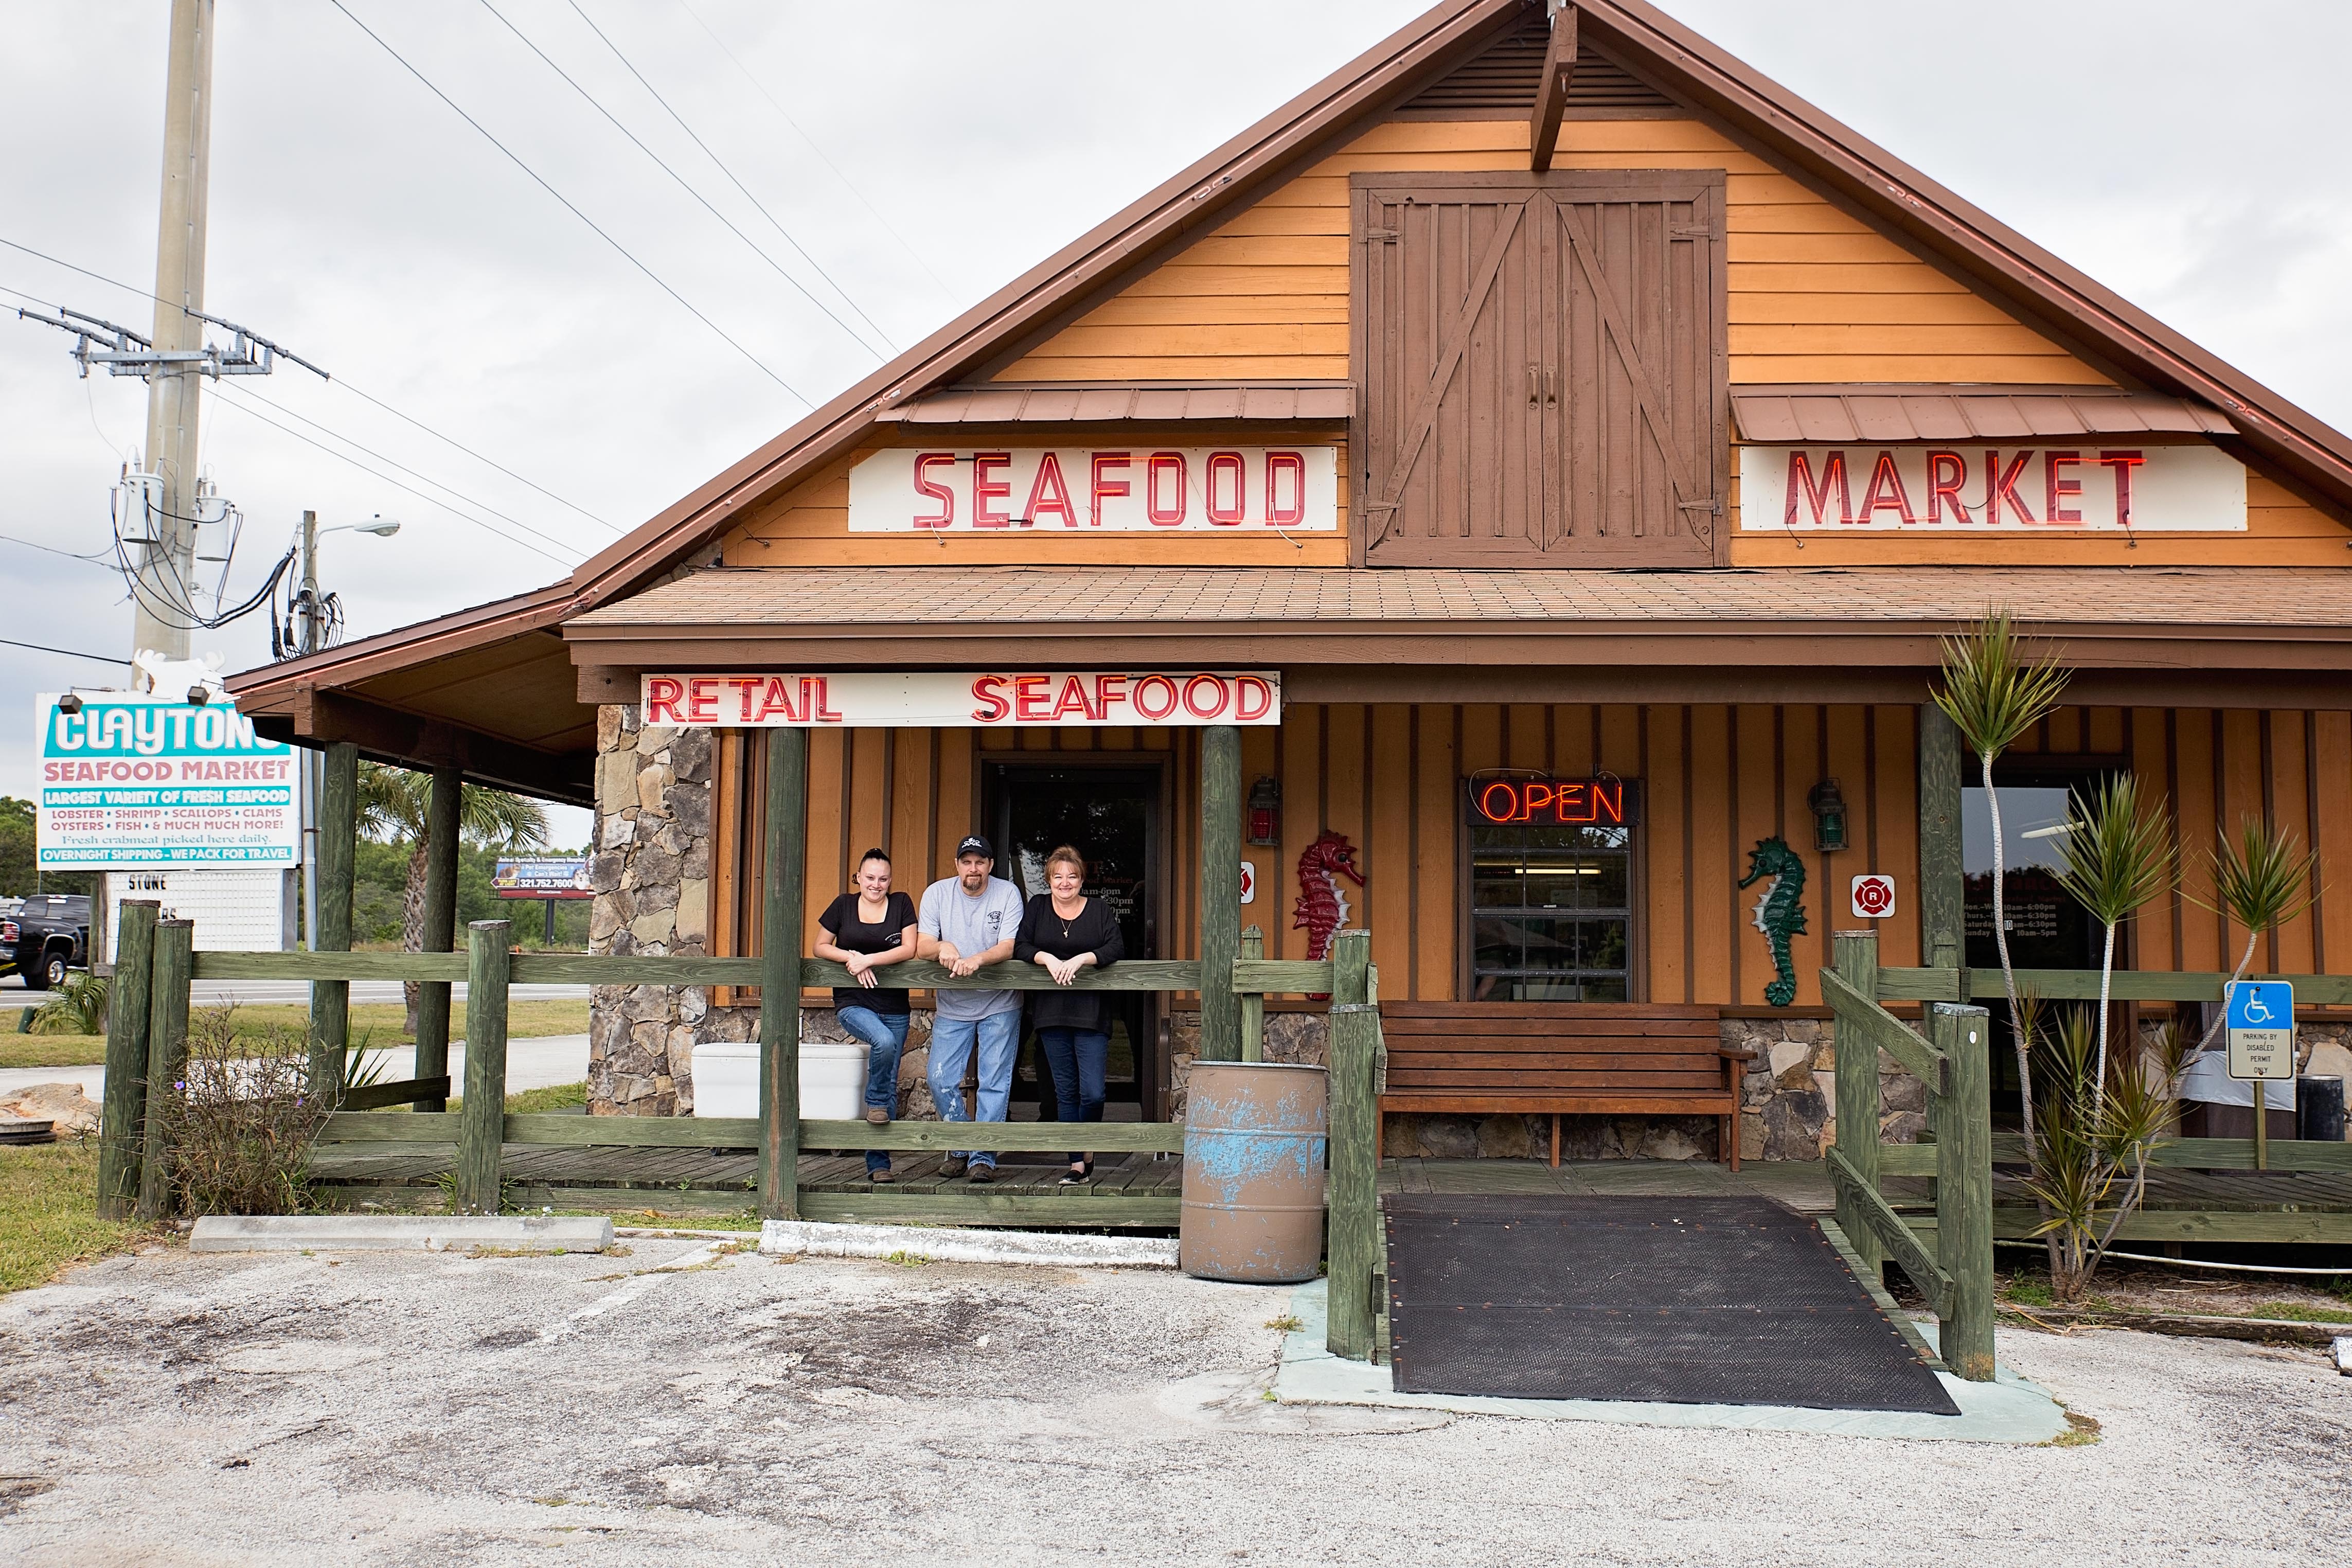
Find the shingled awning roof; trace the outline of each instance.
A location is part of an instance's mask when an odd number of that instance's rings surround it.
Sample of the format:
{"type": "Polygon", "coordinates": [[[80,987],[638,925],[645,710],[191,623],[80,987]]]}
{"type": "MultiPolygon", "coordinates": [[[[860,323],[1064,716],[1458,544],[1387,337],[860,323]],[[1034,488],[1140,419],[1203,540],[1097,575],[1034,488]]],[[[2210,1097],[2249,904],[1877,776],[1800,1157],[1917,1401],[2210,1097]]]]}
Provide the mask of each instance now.
{"type": "Polygon", "coordinates": [[[1792,444],[1885,443],[1976,440],[2076,439],[2096,436],[2204,437],[2236,435],[2236,427],[2221,411],[2194,400],[2109,387],[2052,385],[1936,385],[1900,384],[1735,384],[1730,394],[1740,436],[1748,442],[1792,444]]]}
{"type": "Polygon", "coordinates": [[[1354,387],[1350,382],[1328,382],[1184,384],[1090,384],[1068,383],[1044,385],[996,384],[950,387],[877,413],[876,418],[912,425],[1215,420],[1345,421],[1354,414],[1354,387]]]}

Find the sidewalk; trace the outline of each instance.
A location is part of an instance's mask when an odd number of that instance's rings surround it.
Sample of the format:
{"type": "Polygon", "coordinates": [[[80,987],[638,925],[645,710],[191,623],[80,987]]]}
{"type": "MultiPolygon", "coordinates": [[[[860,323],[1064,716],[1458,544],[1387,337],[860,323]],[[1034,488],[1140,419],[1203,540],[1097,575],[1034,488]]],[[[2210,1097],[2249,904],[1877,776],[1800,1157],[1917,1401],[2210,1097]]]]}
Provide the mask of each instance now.
{"type": "MultiPolygon", "coordinates": [[[[508,1048],[508,1091],[584,1082],[587,1073],[589,1036],[579,1034],[510,1040],[508,1048]]],[[[0,1096],[36,1083],[73,1082],[80,1084],[84,1094],[94,1100],[102,1099],[104,1074],[103,1064],[0,1070],[0,1096]]],[[[413,1047],[406,1046],[367,1053],[369,1065],[382,1064],[384,1081],[410,1078],[414,1068],[413,1047]]],[[[464,1043],[453,1041],[450,1052],[451,1073],[457,1092],[463,1093],[464,1043]]]]}

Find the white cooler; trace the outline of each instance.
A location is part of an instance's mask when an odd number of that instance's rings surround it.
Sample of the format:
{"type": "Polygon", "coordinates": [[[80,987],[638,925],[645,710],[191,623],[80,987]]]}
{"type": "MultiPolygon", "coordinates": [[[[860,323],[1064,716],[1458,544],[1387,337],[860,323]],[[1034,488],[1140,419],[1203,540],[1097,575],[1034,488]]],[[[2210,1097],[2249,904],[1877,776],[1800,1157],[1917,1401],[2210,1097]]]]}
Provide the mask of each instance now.
{"type": "MultiPolygon", "coordinates": [[[[803,1041],[800,1047],[800,1096],[803,1119],[851,1121],[862,1118],[869,1047],[862,1042],[803,1041]]],[[[704,1042],[694,1046],[691,1061],[696,1117],[759,1118],[760,1046],[755,1042],[704,1042]]]]}

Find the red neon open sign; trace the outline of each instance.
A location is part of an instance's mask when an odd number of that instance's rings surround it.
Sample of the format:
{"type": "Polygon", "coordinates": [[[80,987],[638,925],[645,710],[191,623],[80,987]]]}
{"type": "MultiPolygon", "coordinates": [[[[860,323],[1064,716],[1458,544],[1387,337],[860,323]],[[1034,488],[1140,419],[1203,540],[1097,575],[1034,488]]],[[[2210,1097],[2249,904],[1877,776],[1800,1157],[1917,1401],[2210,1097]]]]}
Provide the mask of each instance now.
{"type": "Polygon", "coordinates": [[[1622,779],[1572,779],[1506,777],[1471,780],[1467,793],[1471,824],[1622,826],[1638,819],[1639,795],[1622,779]]]}

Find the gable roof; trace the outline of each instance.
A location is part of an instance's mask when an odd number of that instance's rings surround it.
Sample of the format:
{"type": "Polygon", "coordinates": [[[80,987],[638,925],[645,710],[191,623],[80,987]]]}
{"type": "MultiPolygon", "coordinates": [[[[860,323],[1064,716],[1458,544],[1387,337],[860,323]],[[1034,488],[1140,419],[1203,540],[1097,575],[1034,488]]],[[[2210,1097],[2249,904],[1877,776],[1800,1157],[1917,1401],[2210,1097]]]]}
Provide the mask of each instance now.
{"type": "MultiPolygon", "coordinates": [[[[1490,46],[1515,37],[1527,24],[1532,0],[1447,0],[1125,208],[824,405],[531,598],[558,621],[641,590],[709,546],[748,508],[848,449],[896,408],[998,365],[1341,143],[1362,121],[1402,105],[1490,46]]],[[[2227,413],[2238,434],[2215,438],[2339,517],[2352,518],[2352,441],[1642,0],[1579,0],[1579,37],[1738,141],[1814,186],[2132,389],[2211,404],[2227,413]]],[[[237,676],[230,689],[261,695],[305,682],[339,686],[350,674],[354,647],[237,676]]],[[[379,662],[408,645],[421,659],[447,646],[455,617],[369,640],[367,653],[379,662]]],[[[493,637],[494,620],[471,635],[493,637]]]]}

